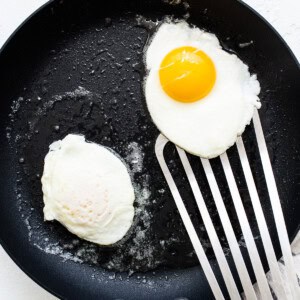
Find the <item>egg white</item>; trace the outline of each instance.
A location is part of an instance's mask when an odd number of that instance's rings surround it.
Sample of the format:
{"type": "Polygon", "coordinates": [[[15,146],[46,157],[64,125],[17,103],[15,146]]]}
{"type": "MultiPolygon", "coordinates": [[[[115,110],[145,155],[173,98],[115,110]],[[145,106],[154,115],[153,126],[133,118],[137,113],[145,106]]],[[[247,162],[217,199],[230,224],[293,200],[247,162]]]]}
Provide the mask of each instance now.
{"type": "Polygon", "coordinates": [[[50,149],[45,158],[44,170],[42,178],[42,186],[44,197],[44,214],[45,220],[57,220],[62,224],[71,232],[81,238],[102,245],[108,245],[113,244],[122,239],[129,229],[132,224],[134,215],[134,191],[130,177],[125,166],[119,158],[106,148],[94,143],[86,142],[84,136],[69,134],[62,140],[56,141],[50,145],[50,149]]]}
{"type": "Polygon", "coordinates": [[[248,68],[236,55],[230,54],[223,50],[216,36],[196,28],[190,27],[184,20],[177,23],[167,22],[161,25],[150,42],[145,54],[145,62],[148,73],[145,79],[144,89],[147,106],[153,121],[161,132],[171,141],[188,152],[204,158],[212,158],[221,154],[234,144],[238,136],[242,134],[246,125],[250,123],[255,109],[261,106],[258,96],[261,88],[255,75],[250,75],[248,68]],[[184,103],[176,101],[168,96],[161,87],[159,76],[160,65],[165,56],[172,50],[184,46],[192,46],[205,52],[212,60],[216,69],[216,82],[210,93],[201,100],[191,103],[184,103]]]}

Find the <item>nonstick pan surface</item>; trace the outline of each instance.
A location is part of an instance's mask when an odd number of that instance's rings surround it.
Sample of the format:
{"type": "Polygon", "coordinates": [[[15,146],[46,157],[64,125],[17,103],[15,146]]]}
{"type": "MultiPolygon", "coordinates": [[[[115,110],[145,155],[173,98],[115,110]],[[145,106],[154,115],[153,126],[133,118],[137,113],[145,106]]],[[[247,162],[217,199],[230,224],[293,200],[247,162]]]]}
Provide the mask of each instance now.
{"type": "MultiPolygon", "coordinates": [[[[51,1],[28,19],[15,33],[3,48],[0,55],[0,229],[1,244],[18,265],[33,279],[56,296],[67,299],[213,299],[212,294],[192,247],[154,154],[154,142],[159,133],[147,112],[142,89],[144,73],[143,50],[148,39],[155,29],[155,20],[162,21],[167,15],[176,18],[186,18],[189,23],[216,34],[225,50],[235,53],[249,66],[251,72],[257,74],[262,90],[260,95],[262,103],[260,114],[278,186],[289,235],[292,240],[299,226],[299,157],[300,150],[299,135],[300,130],[299,113],[300,109],[299,67],[294,57],[284,42],[269,25],[245,5],[236,0],[210,1],[188,1],[189,7],[184,3],[172,5],[160,0],[144,1],[85,1],[51,1]],[[43,171],[43,160],[50,144],[69,133],[84,134],[88,140],[110,147],[122,157],[127,165],[135,185],[136,199],[136,211],[135,224],[124,240],[112,247],[100,247],[78,239],[56,222],[43,222],[43,205],[40,178],[43,171]]],[[[169,145],[166,151],[169,165],[177,181],[218,278],[221,278],[205,231],[173,146],[169,145]]],[[[250,125],[243,134],[276,252],[280,256],[278,241],[252,128],[250,125]]],[[[206,200],[234,273],[231,256],[211,196],[203,179],[203,172],[197,158],[190,156],[206,200]]],[[[239,169],[235,146],[228,151],[233,161],[246,208],[266,270],[268,270],[243,177],[239,169]]],[[[221,189],[247,264],[251,274],[251,269],[241,234],[226,186],[223,181],[218,159],[213,159],[213,167],[220,176],[221,189]]]]}

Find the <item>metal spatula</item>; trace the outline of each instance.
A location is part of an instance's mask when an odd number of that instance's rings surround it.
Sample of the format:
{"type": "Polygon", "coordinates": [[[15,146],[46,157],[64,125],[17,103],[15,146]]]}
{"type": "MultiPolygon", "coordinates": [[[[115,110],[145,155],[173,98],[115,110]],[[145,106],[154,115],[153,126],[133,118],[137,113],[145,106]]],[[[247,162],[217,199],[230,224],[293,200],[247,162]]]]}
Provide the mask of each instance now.
{"type": "MultiPolygon", "coordinates": [[[[289,283],[289,287],[284,286],[281,274],[259,198],[242,138],[238,138],[236,145],[251,199],[258,226],[273,280],[275,282],[274,291],[278,299],[287,299],[286,287],[290,289],[293,299],[300,299],[299,287],[290,245],[283,214],[272,168],[258,112],[256,109],[253,119],[254,128],[271,203],[289,283]]],[[[157,158],[175,201],[180,214],[201,265],[216,299],[225,299],[202,246],[174,180],[166,163],[163,152],[165,145],[170,141],[160,134],[156,141],[155,150],[157,158]]],[[[261,261],[253,236],[227,154],[223,153],[220,157],[228,185],[253,268],[260,294],[262,299],[273,299],[271,292],[261,261]]],[[[198,206],[221,272],[231,299],[237,299],[241,298],[210,216],[191,166],[184,150],[176,146],[180,158],[198,206]]],[[[258,299],[252,284],[228,215],[209,160],[200,158],[218,211],[219,215],[246,298],[251,299],[258,299]]]]}

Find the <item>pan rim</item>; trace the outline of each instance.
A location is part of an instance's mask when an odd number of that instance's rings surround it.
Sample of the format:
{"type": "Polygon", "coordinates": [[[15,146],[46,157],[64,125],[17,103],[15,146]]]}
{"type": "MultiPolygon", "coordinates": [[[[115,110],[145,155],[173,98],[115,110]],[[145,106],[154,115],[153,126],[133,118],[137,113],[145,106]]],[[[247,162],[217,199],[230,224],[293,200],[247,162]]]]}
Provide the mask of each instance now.
{"type": "MultiPolygon", "coordinates": [[[[275,35],[287,51],[292,59],[296,66],[300,69],[300,62],[290,47],[284,39],[274,27],[259,13],[252,7],[241,0],[230,0],[236,2],[241,8],[247,10],[264,24],[264,26],[268,27],[275,35]]],[[[17,266],[30,278],[37,284],[51,294],[56,297],[60,299],[65,299],[60,294],[55,291],[51,289],[43,282],[22,266],[22,264],[15,256],[4,241],[2,237],[0,231],[0,244],[8,255],[17,266]]],[[[59,0],[49,0],[34,11],[26,18],[22,21],[20,25],[13,31],[0,48],[0,58],[2,54],[12,41],[23,26],[34,17],[49,6],[58,1],[59,0]]],[[[295,232],[291,236],[290,240],[293,242],[298,233],[300,229],[300,223],[299,223],[295,232]]]]}

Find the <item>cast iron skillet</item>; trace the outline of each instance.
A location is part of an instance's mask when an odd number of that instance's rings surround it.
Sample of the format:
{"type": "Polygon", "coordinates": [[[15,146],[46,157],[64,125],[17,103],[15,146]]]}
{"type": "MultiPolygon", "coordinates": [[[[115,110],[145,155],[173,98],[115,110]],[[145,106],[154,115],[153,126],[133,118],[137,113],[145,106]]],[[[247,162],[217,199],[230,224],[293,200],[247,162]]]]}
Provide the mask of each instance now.
{"type": "MultiPolygon", "coordinates": [[[[254,12],[239,1],[233,0],[212,1],[208,0],[190,0],[188,10],[185,4],[170,5],[160,0],[135,0],[85,1],[52,1],[30,17],[15,33],[2,49],[0,57],[0,114],[0,173],[0,232],[1,244],[18,265],[32,278],[47,290],[59,297],[69,299],[210,299],[212,294],[195,256],[188,238],[154,155],[154,143],[158,133],[147,112],[141,86],[144,74],[142,59],[144,45],[153,28],[150,22],[141,21],[144,26],[137,26],[136,15],[141,15],[151,20],[162,20],[166,14],[181,18],[190,13],[188,22],[216,34],[226,50],[236,53],[258,77],[262,90],[261,94],[262,108],[260,112],[277,182],[290,239],[297,232],[299,221],[299,155],[300,151],[299,134],[299,66],[287,46],[272,28],[254,12]],[[139,202],[135,205],[142,211],[136,218],[135,225],[124,241],[113,247],[103,248],[79,240],[57,223],[43,223],[40,176],[43,169],[43,159],[51,142],[63,137],[68,133],[82,133],[89,140],[111,147],[126,160],[129,169],[134,169],[129,153],[134,145],[139,147],[144,155],[143,168],[131,174],[137,190],[137,198],[141,198],[141,190],[147,189],[146,204],[139,202]],[[135,240],[140,230],[146,234],[141,240],[135,240]],[[140,271],[128,277],[126,272],[130,269],[140,271]]],[[[243,133],[278,258],[280,253],[267,193],[265,187],[251,126],[243,133]]],[[[200,237],[207,245],[207,253],[219,278],[218,269],[204,229],[173,148],[168,146],[169,163],[191,212],[200,237]]],[[[255,235],[258,235],[249,200],[233,147],[229,152],[234,162],[240,188],[255,235]]],[[[197,157],[190,157],[216,225],[220,227],[197,157]]],[[[220,184],[238,237],[242,243],[240,231],[227,189],[220,179],[220,184]]],[[[216,171],[222,177],[217,158],[213,162],[216,171]]],[[[227,246],[221,227],[219,231],[225,250],[227,246]]],[[[246,250],[241,247],[251,273],[246,250]]],[[[265,268],[268,269],[263,252],[261,252],[265,268]]],[[[228,250],[228,263],[233,264],[228,250]]],[[[261,251],[261,243],[258,236],[257,243],[261,251]]]]}

